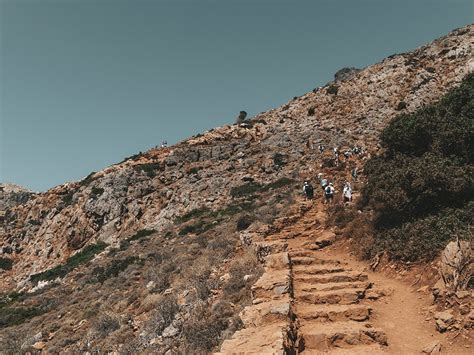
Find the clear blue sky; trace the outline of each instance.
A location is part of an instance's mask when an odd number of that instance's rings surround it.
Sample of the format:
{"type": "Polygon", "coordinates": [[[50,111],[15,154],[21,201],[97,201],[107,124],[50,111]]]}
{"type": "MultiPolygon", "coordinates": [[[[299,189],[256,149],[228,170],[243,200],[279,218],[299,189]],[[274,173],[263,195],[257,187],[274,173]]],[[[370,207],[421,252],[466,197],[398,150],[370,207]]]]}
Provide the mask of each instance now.
{"type": "Polygon", "coordinates": [[[454,0],[320,0],[92,0],[0,0],[0,160],[0,181],[17,183],[35,190],[43,190],[64,182],[77,179],[160,143],[164,138],[173,143],[203,130],[233,122],[239,110],[246,110],[250,116],[277,106],[331,80],[335,71],[346,66],[365,67],[391,54],[412,49],[473,21],[472,1],[454,0]]]}

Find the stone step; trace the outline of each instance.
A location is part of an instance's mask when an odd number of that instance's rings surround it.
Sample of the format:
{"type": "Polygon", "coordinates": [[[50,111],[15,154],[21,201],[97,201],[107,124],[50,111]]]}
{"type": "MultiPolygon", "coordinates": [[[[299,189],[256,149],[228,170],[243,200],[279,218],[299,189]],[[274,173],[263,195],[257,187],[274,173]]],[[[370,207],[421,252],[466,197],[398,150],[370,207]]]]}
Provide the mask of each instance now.
{"type": "Polygon", "coordinates": [[[245,328],[258,327],[280,322],[280,323],[287,322],[295,318],[292,309],[289,295],[287,295],[281,299],[264,302],[245,307],[239,314],[245,328]]]}
{"type": "Polygon", "coordinates": [[[324,283],[314,284],[310,283],[308,284],[301,282],[296,283],[294,286],[294,293],[303,292],[310,292],[325,291],[345,289],[355,288],[368,289],[372,287],[372,283],[368,281],[358,281],[354,282],[346,282],[324,283]]]}
{"type": "Polygon", "coordinates": [[[360,272],[342,272],[338,273],[334,273],[328,274],[318,275],[294,274],[294,279],[299,282],[303,282],[307,284],[328,283],[346,282],[367,281],[368,279],[368,275],[364,273],[360,272]]]}
{"type": "Polygon", "coordinates": [[[271,270],[264,273],[251,288],[253,300],[271,300],[284,298],[288,294],[290,294],[292,287],[291,278],[289,270],[271,270]]]}
{"type": "Polygon", "coordinates": [[[371,327],[369,323],[361,322],[346,321],[346,322],[307,323],[300,327],[299,331],[303,339],[304,345],[304,349],[309,349],[323,351],[327,351],[334,347],[347,347],[353,345],[368,344],[377,343],[381,345],[387,345],[387,336],[382,330],[371,327]]]}
{"type": "Polygon", "coordinates": [[[323,304],[319,305],[297,304],[296,309],[296,315],[299,320],[311,320],[323,322],[327,322],[346,321],[350,320],[355,321],[365,321],[369,319],[372,311],[371,307],[367,305],[356,304],[348,305],[333,305],[323,304]]]}
{"type": "MultiPolygon", "coordinates": [[[[377,343],[372,344],[364,345],[350,345],[346,348],[331,348],[329,354],[334,355],[382,355],[387,354],[384,349],[385,347],[377,343]]],[[[321,351],[309,349],[305,349],[300,353],[307,355],[319,355],[328,353],[327,351],[321,351]]]]}
{"type": "Polygon", "coordinates": [[[298,249],[294,250],[290,250],[289,253],[292,258],[295,257],[313,257],[317,254],[315,252],[310,250],[304,249],[298,249]]]}
{"type": "Polygon", "coordinates": [[[310,240],[303,244],[304,247],[310,250],[318,250],[326,247],[334,243],[336,239],[335,235],[332,233],[327,233],[329,234],[324,234],[318,237],[314,240],[310,240]]]}
{"type": "Polygon", "coordinates": [[[346,269],[342,266],[333,265],[329,264],[320,264],[316,265],[295,265],[293,268],[293,273],[296,274],[305,274],[312,275],[323,274],[334,273],[338,272],[351,271],[350,269],[346,269]]]}
{"type": "Polygon", "coordinates": [[[256,328],[245,328],[236,332],[231,338],[224,341],[221,347],[219,354],[285,354],[294,349],[295,345],[293,341],[294,337],[293,331],[287,323],[273,323],[273,324],[256,328]]]}
{"type": "Polygon", "coordinates": [[[318,258],[314,256],[309,256],[294,254],[290,252],[291,262],[293,266],[306,265],[340,265],[342,264],[338,261],[334,260],[326,260],[318,258]]]}
{"type": "Polygon", "coordinates": [[[304,292],[300,293],[296,296],[296,301],[304,302],[312,304],[345,304],[343,305],[358,303],[360,299],[363,299],[365,294],[366,289],[351,288],[353,289],[346,289],[325,291],[321,291],[309,293],[304,292]]]}

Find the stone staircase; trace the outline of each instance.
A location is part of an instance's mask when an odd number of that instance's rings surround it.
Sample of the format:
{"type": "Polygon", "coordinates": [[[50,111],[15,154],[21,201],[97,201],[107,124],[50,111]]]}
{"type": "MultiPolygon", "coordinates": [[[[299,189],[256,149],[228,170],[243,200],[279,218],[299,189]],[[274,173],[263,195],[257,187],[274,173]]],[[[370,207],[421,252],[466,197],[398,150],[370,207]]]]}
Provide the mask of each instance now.
{"type": "Polygon", "coordinates": [[[384,330],[373,327],[370,322],[373,312],[371,305],[374,301],[366,299],[366,295],[373,287],[366,273],[346,267],[344,261],[327,259],[319,250],[333,243],[335,238],[332,232],[321,228],[311,234],[311,228],[322,223],[325,217],[321,210],[313,207],[293,223],[265,239],[277,252],[268,254],[265,259],[265,272],[252,288],[253,304],[240,313],[245,327],[223,343],[220,353],[231,354],[260,354],[267,353],[280,354],[319,353],[342,354],[375,354],[384,353],[388,343],[384,330]]]}

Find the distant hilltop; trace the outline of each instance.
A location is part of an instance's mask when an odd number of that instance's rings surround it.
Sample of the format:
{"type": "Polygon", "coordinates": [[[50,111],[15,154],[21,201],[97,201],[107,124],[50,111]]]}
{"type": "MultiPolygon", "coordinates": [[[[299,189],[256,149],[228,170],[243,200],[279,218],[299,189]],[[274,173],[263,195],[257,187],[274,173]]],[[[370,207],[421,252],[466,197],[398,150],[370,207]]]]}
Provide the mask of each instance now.
{"type": "Polygon", "coordinates": [[[35,193],[28,189],[18,185],[9,183],[0,183],[0,211],[16,206],[20,204],[24,203],[30,199],[35,193]]]}

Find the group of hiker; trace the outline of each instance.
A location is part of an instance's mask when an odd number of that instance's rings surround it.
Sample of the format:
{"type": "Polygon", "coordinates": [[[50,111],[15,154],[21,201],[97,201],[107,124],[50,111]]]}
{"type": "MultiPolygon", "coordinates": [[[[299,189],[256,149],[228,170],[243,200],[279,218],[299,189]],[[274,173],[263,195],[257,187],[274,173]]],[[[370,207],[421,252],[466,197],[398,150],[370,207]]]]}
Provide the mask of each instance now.
{"type": "MultiPolygon", "coordinates": [[[[362,147],[358,146],[354,146],[353,148],[346,149],[342,154],[345,160],[347,161],[351,156],[364,154],[364,151],[362,147]]],[[[340,150],[338,146],[335,146],[333,149],[334,159],[336,166],[340,163],[339,162],[341,154],[340,150]]],[[[322,154],[326,149],[327,148],[323,145],[321,143],[318,147],[319,153],[322,154]]]]}
{"type": "MultiPolygon", "coordinates": [[[[319,173],[317,178],[322,189],[325,203],[330,205],[333,201],[335,192],[334,184],[324,177],[322,173],[319,173]]],[[[343,202],[352,202],[352,188],[349,182],[346,181],[343,187],[342,198],[343,202]]],[[[303,194],[307,200],[312,200],[314,197],[314,189],[312,185],[309,181],[305,181],[303,187],[303,194]]]]}

